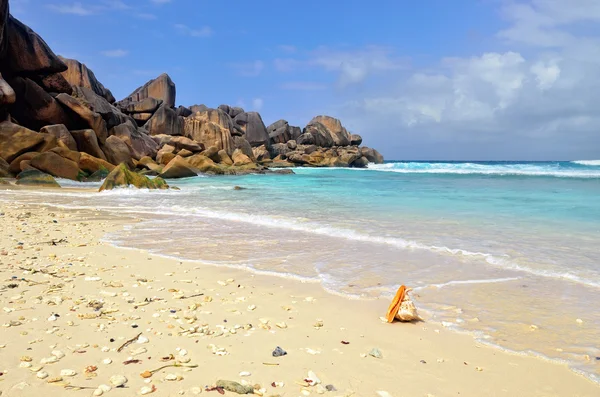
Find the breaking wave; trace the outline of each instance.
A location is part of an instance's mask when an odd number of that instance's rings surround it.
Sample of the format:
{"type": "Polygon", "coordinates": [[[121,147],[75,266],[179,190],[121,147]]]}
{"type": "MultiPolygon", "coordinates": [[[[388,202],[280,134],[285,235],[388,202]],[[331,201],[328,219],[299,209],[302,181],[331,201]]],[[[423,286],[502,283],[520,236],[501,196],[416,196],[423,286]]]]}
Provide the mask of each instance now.
{"type": "Polygon", "coordinates": [[[382,164],[369,164],[368,169],[377,171],[403,173],[410,174],[438,174],[471,175],[476,174],[480,175],[501,176],[536,176],[551,177],[574,178],[600,178],[600,169],[596,168],[587,168],[590,166],[600,166],[600,161],[593,160],[589,161],[565,162],[526,162],[522,163],[506,162],[469,162],[465,163],[441,162],[393,162],[382,164]]]}

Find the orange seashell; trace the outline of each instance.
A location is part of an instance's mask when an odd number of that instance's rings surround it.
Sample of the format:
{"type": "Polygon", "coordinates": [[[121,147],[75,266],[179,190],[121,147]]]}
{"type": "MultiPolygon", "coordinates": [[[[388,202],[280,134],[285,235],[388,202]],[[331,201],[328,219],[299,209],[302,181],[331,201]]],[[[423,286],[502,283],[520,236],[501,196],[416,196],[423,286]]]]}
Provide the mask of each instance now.
{"type": "Polygon", "coordinates": [[[140,373],[140,376],[143,378],[150,378],[152,376],[152,372],[148,371],[143,371],[145,372],[140,373]]]}
{"type": "Polygon", "coordinates": [[[403,301],[407,291],[407,287],[405,285],[401,285],[391,303],[387,311],[386,318],[388,323],[392,323],[395,317],[398,312],[403,301]]]}

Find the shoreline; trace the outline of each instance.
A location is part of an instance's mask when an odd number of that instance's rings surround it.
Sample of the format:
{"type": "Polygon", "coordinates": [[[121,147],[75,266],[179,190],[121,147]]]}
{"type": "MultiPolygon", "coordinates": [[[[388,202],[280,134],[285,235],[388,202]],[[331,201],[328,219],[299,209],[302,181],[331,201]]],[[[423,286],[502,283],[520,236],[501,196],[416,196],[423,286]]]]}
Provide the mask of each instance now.
{"type": "MultiPolygon", "coordinates": [[[[302,387],[294,382],[301,381],[308,370],[314,370],[324,383],[335,385],[339,392],[326,392],[330,395],[374,395],[378,391],[387,391],[391,396],[404,395],[482,395],[594,395],[599,391],[596,383],[558,363],[524,353],[510,352],[477,342],[473,337],[427,322],[415,324],[382,324],[378,317],[384,314],[388,303],[386,299],[352,300],[327,292],[321,285],[229,268],[193,264],[161,257],[135,248],[130,249],[118,248],[100,241],[106,234],[121,227],[135,223],[135,216],[117,220],[114,216],[100,211],[84,210],[68,211],[36,205],[22,205],[17,209],[8,209],[2,204],[3,217],[24,212],[31,212],[34,219],[45,219],[50,210],[71,225],[79,216],[89,231],[90,244],[103,249],[91,251],[85,259],[91,266],[107,256],[112,259],[124,258],[134,270],[150,274],[157,279],[166,278],[164,268],[175,269],[176,278],[186,273],[196,274],[203,280],[195,285],[225,298],[220,307],[211,303],[211,310],[219,311],[221,317],[232,317],[226,306],[235,305],[239,316],[252,318],[253,329],[248,331],[248,338],[260,340],[260,349],[247,346],[238,332],[225,337],[202,336],[199,345],[188,350],[193,361],[201,364],[200,384],[192,385],[184,371],[182,382],[158,382],[158,374],[151,378],[158,388],[154,395],[168,395],[183,390],[188,394],[220,378],[240,381],[239,371],[251,372],[251,379],[267,389],[266,395],[302,393],[302,387]],[[230,302],[226,295],[248,294],[248,290],[231,290],[230,284],[217,282],[234,278],[235,283],[251,289],[256,310],[249,312],[246,308],[251,302],[230,302]],[[270,352],[275,346],[275,338],[289,354],[276,362],[290,367],[283,373],[262,365],[261,360],[271,361],[270,352]],[[228,340],[229,355],[215,358],[203,345],[221,343],[228,340]],[[382,350],[383,358],[364,357],[374,346],[382,350]],[[270,382],[284,381],[284,388],[270,388],[270,382]],[[325,326],[317,330],[312,327],[321,318],[325,326]],[[206,360],[212,363],[208,374],[204,374],[206,360]],[[293,307],[290,312],[282,311],[281,305],[293,307]],[[286,321],[285,328],[279,328],[274,324],[286,321]],[[362,381],[357,386],[351,378],[358,378],[362,381]],[[151,269],[144,265],[150,260],[154,265],[151,269]],[[352,343],[347,346],[340,344],[341,339],[352,343]],[[270,319],[266,325],[256,318],[270,319]],[[313,297],[312,303],[302,300],[309,296],[313,297]],[[239,372],[231,372],[230,366],[236,367],[239,372]],[[305,338],[313,339],[310,345],[305,342],[305,338]],[[242,357],[257,358],[248,362],[242,357]],[[272,329],[263,331],[262,325],[272,329]]],[[[0,350],[0,370],[7,371],[0,381],[0,390],[4,390],[8,378],[25,371],[5,357],[21,357],[25,352],[10,343],[15,341],[14,335],[7,342],[7,347],[0,350]],[[1,354],[8,349],[15,350],[11,355],[1,354]]],[[[111,370],[122,367],[134,392],[146,385],[139,376],[140,367],[123,366],[114,359],[111,370]]],[[[42,390],[60,395],[61,389],[36,379],[33,373],[19,378],[29,383],[32,395],[42,390]]],[[[154,327],[144,332],[150,340],[146,347],[154,350],[173,345],[168,341],[153,342],[155,338],[161,339],[154,327]]],[[[58,251],[57,256],[80,253],[84,247],[44,247],[41,252],[58,251]]],[[[114,354],[110,352],[89,352],[101,372],[105,383],[108,374],[100,357],[114,354]]],[[[121,281],[129,270],[110,269],[121,281]]],[[[44,321],[39,321],[33,329],[44,334],[44,321]]],[[[76,290],[86,285],[85,281],[78,280],[72,285],[76,290]]],[[[4,306],[8,306],[5,293],[0,296],[4,306]]],[[[121,390],[115,389],[108,394],[122,395],[121,390]]],[[[171,282],[161,280],[161,289],[171,282]]],[[[109,324],[105,327],[123,328],[116,324],[109,324]]],[[[130,328],[122,337],[127,337],[133,332],[130,328]]],[[[316,395],[314,386],[306,389],[316,395]]],[[[190,377],[198,378],[193,369],[190,377]]]]}

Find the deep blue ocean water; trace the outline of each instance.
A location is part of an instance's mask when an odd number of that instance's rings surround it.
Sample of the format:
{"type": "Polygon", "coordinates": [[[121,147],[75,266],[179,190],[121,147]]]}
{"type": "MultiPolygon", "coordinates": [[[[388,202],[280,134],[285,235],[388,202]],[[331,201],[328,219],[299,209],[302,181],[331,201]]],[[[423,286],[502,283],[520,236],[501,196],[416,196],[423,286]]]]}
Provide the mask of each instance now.
{"type": "MultiPolygon", "coordinates": [[[[541,355],[570,363],[573,368],[598,381],[600,377],[600,313],[597,302],[600,289],[600,161],[556,162],[388,162],[365,169],[297,168],[294,175],[256,175],[232,177],[197,177],[169,182],[182,190],[150,192],[129,189],[95,194],[71,190],[35,192],[0,191],[0,200],[41,202],[73,208],[97,208],[145,220],[106,239],[114,244],[145,249],[165,255],[321,283],[330,292],[358,299],[392,295],[401,283],[413,287],[417,304],[428,320],[443,322],[445,326],[471,332],[480,340],[515,351],[541,355]]],[[[86,185],[63,181],[65,188],[86,185]]]]}

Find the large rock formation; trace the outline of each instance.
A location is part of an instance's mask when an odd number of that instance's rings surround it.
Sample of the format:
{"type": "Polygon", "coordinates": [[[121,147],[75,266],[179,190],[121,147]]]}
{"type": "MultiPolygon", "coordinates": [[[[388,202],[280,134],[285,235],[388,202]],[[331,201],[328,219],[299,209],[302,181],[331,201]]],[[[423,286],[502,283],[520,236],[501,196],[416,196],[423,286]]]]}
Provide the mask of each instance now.
{"type": "Polygon", "coordinates": [[[76,142],[66,126],[62,124],[56,125],[47,125],[41,128],[40,133],[50,134],[56,137],[58,141],[65,147],[71,150],[77,150],[77,146],[76,142]]]}
{"type": "Polygon", "coordinates": [[[18,155],[31,151],[35,151],[35,147],[44,141],[44,137],[40,134],[21,126],[20,126],[7,121],[0,123],[0,157],[10,164],[18,155]]]}
{"type": "Polygon", "coordinates": [[[328,116],[316,116],[310,121],[308,125],[319,123],[325,127],[329,133],[333,141],[333,145],[338,146],[349,146],[351,142],[351,138],[350,135],[338,119],[328,116]]]}
{"type": "Polygon", "coordinates": [[[166,165],[159,176],[162,178],[181,178],[197,176],[198,174],[194,167],[189,163],[181,156],[176,156],[166,165]]]}
{"type": "Polygon", "coordinates": [[[101,159],[106,160],[106,156],[101,149],[98,141],[97,136],[93,130],[89,129],[79,130],[70,131],[77,144],[78,149],[80,152],[84,152],[101,159]]]}
{"type": "Polygon", "coordinates": [[[281,143],[287,143],[288,141],[297,139],[301,135],[301,131],[300,127],[290,126],[286,120],[281,119],[273,123],[267,127],[267,131],[269,135],[270,141],[272,144],[281,143]]]}
{"type": "Polygon", "coordinates": [[[175,107],[176,93],[176,89],[175,85],[169,76],[165,73],[164,73],[135,90],[135,91],[119,103],[124,105],[130,102],[138,102],[148,98],[153,98],[158,100],[162,100],[164,104],[170,108],[175,107]]]}
{"type": "MultiPolygon", "coordinates": [[[[264,166],[284,167],[295,166],[341,166],[364,167],[370,162],[382,162],[382,156],[373,149],[361,147],[362,139],[359,135],[350,135],[339,120],[328,116],[317,116],[302,130],[289,124],[286,120],[280,120],[266,127],[260,114],[224,104],[215,109],[202,105],[175,107],[176,92],[175,85],[168,75],[163,74],[140,87],[120,102],[116,102],[112,94],[85,65],[76,60],[58,57],[34,31],[9,15],[7,0],[0,0],[0,177],[15,176],[23,171],[33,172],[32,177],[54,184],[52,176],[80,180],[100,178],[119,166],[109,185],[127,182],[128,178],[139,179],[124,172],[123,167],[144,169],[144,173],[162,174],[166,177],[190,176],[194,173],[231,174],[266,171],[264,166]]],[[[141,185],[146,186],[147,182],[141,178],[141,185]]]]}
{"type": "Polygon", "coordinates": [[[108,136],[108,133],[106,123],[100,114],[93,111],[87,106],[85,102],[63,93],[56,96],[56,98],[66,109],[70,110],[72,117],[79,118],[78,127],[82,128],[90,128],[94,131],[99,142],[103,144],[108,136]]]}
{"type": "Polygon", "coordinates": [[[136,128],[132,123],[124,123],[115,127],[110,131],[110,135],[114,135],[125,142],[129,148],[131,155],[134,159],[138,160],[146,156],[155,157],[158,150],[158,145],[144,130],[136,128]]]}
{"type": "MultiPolygon", "coordinates": [[[[63,72],[67,70],[67,66],[57,57],[44,40],[31,29],[14,18],[9,15],[5,35],[3,38],[3,45],[6,45],[6,52],[3,57],[3,72],[9,70],[12,75],[46,75],[63,72]]],[[[3,3],[8,0],[2,0],[3,3]]]]}
{"type": "Polygon", "coordinates": [[[178,116],[176,112],[165,104],[163,104],[154,114],[144,126],[144,128],[148,131],[150,135],[157,135],[161,134],[170,135],[183,135],[183,117],[178,116]]]}
{"type": "Polygon", "coordinates": [[[69,124],[71,119],[65,110],[58,101],[32,80],[28,78],[14,77],[7,81],[13,88],[16,94],[16,101],[10,108],[11,115],[15,117],[20,123],[32,129],[37,130],[48,124],[69,124]]]}
{"type": "Polygon", "coordinates": [[[63,63],[67,66],[67,70],[63,71],[62,75],[68,83],[72,86],[85,87],[90,89],[98,95],[106,99],[110,103],[114,103],[115,99],[112,93],[101,84],[96,78],[93,72],[85,65],[76,60],[59,57],[63,63]]]}
{"type": "Polygon", "coordinates": [[[269,135],[262,119],[259,113],[255,112],[245,112],[237,115],[233,121],[245,134],[245,138],[253,147],[263,145],[269,145],[269,135]]]}
{"type": "Polygon", "coordinates": [[[225,150],[230,156],[233,152],[234,146],[230,128],[230,117],[220,109],[208,109],[206,110],[197,112],[189,116],[184,119],[184,128],[185,136],[193,140],[202,144],[206,147],[214,146],[219,150],[225,150]]]}
{"type": "Polygon", "coordinates": [[[62,157],[54,152],[48,151],[50,152],[40,153],[31,159],[30,164],[33,167],[56,177],[64,178],[74,180],[76,181],[82,179],[82,173],[80,170],[77,162],[62,157]]]}

